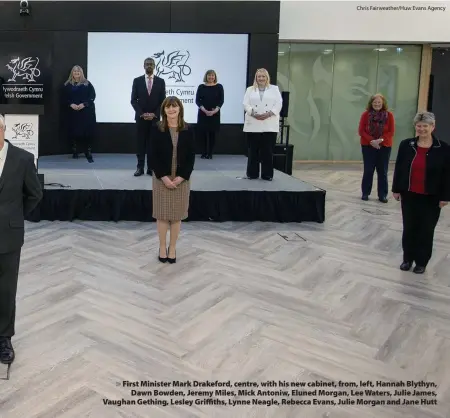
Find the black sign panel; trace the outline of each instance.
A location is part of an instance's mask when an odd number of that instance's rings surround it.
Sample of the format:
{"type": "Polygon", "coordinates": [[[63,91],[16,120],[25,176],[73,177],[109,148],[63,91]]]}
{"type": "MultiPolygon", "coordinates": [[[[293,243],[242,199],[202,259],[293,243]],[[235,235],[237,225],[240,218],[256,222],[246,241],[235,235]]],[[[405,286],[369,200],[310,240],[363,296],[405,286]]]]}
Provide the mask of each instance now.
{"type": "Polygon", "coordinates": [[[51,54],[48,50],[45,45],[34,44],[27,42],[0,42],[0,82],[2,90],[1,93],[0,103],[13,104],[27,104],[42,105],[47,101],[46,96],[50,94],[51,82],[50,76],[51,54]]]}

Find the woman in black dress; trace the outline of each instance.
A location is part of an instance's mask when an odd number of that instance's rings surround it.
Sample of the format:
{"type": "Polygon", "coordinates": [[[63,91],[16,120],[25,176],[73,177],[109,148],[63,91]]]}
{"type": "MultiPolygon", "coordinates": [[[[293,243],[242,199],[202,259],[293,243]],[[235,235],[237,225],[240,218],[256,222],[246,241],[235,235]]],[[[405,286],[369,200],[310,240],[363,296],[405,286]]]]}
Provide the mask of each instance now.
{"type": "Polygon", "coordinates": [[[196,103],[199,109],[197,123],[198,132],[202,142],[202,153],[201,158],[212,159],[216,135],[220,127],[220,110],[224,102],[224,93],[223,86],[218,83],[215,70],[208,70],[204,77],[203,84],[199,85],[196,95],[196,103]]]}
{"type": "Polygon", "coordinates": [[[92,84],[85,78],[83,70],[80,66],[74,66],[67,81],[64,83],[63,104],[68,111],[67,120],[68,135],[71,141],[73,154],[73,158],[78,158],[79,147],[83,148],[87,160],[91,163],[93,162],[92,151],[92,144],[95,131],[96,121],[95,102],[96,93],[92,84]]]}

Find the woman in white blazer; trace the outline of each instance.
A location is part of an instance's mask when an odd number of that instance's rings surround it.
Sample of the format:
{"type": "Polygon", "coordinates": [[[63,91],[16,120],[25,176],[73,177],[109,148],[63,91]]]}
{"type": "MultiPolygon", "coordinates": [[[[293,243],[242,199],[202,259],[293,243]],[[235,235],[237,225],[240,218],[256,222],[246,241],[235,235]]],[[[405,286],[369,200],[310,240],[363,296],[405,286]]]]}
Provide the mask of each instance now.
{"type": "Polygon", "coordinates": [[[244,133],[247,132],[248,144],[247,179],[258,179],[260,172],[260,168],[259,164],[261,161],[261,179],[271,181],[274,174],[273,163],[273,152],[279,130],[279,115],[282,108],[282,97],[278,87],[270,84],[270,76],[266,69],[258,69],[255,74],[254,84],[246,89],[243,103],[245,111],[244,133]]]}

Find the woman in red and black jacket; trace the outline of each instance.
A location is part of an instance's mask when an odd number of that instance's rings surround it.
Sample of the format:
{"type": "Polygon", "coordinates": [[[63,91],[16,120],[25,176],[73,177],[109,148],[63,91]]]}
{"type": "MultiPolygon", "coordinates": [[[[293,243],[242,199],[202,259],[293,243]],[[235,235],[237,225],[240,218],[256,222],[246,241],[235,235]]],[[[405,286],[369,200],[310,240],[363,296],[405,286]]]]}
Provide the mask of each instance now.
{"type": "Polygon", "coordinates": [[[403,221],[403,235],[402,239],[403,251],[403,262],[399,268],[404,271],[409,271],[415,261],[414,273],[423,274],[432,254],[434,231],[440,216],[441,209],[450,202],[450,145],[436,138],[432,133],[435,128],[435,116],[429,112],[419,112],[414,119],[416,137],[404,140],[400,143],[394,173],[392,190],[394,198],[401,201],[403,221]]]}
{"type": "Polygon", "coordinates": [[[387,196],[389,191],[388,184],[388,170],[395,128],[395,122],[393,114],[388,109],[386,99],[380,94],[376,94],[370,98],[366,109],[360,119],[359,127],[364,167],[364,171],[361,188],[362,188],[362,200],[367,201],[372,190],[374,171],[377,170],[378,188],[378,197],[381,202],[388,203],[387,196]]]}

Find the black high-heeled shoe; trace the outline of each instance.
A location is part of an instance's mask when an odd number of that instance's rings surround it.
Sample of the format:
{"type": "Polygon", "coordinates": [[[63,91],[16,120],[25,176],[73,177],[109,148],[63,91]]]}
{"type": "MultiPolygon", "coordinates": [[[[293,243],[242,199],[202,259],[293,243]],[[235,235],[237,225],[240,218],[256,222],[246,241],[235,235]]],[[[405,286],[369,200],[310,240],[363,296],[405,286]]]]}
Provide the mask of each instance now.
{"type": "Polygon", "coordinates": [[[160,253],[158,253],[158,260],[163,263],[166,263],[168,260],[167,254],[168,255],[166,252],[166,256],[165,258],[164,258],[160,256],[160,253]]]}
{"type": "MultiPolygon", "coordinates": [[[[175,252],[175,258],[171,258],[167,256],[167,261],[172,264],[176,263],[176,250],[175,252]]],[[[169,252],[169,248],[167,251],[167,255],[169,252]]]]}

